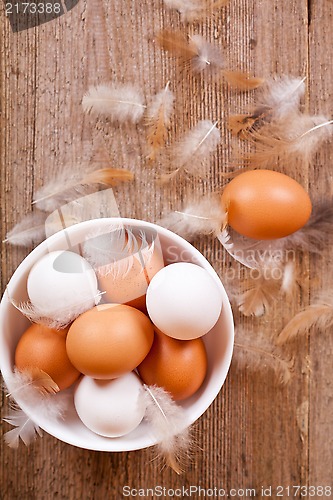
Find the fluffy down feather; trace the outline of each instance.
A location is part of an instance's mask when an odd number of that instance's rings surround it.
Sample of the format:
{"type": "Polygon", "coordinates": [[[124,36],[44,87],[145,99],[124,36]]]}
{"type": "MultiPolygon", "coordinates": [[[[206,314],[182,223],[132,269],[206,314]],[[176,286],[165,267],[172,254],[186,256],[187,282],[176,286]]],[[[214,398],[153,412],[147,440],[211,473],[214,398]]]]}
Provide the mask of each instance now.
{"type": "Polygon", "coordinates": [[[294,360],[290,357],[286,357],[282,351],[271,343],[263,334],[257,331],[249,331],[239,327],[235,331],[235,351],[233,360],[239,368],[261,373],[272,372],[275,376],[276,380],[282,385],[286,385],[291,380],[294,364],[294,360]]]}
{"type": "Polygon", "coordinates": [[[274,120],[279,120],[283,119],[290,114],[298,111],[301,99],[304,94],[305,90],[304,78],[295,78],[285,75],[269,79],[265,81],[259,90],[255,108],[250,113],[246,114],[231,115],[229,119],[229,127],[234,136],[235,135],[245,139],[250,131],[258,130],[261,126],[274,120]]]}
{"type": "Polygon", "coordinates": [[[279,335],[276,342],[279,345],[290,342],[294,340],[301,335],[307,335],[311,329],[315,329],[318,332],[324,332],[333,326],[333,290],[328,290],[321,293],[316,300],[302,311],[295,315],[284,328],[279,335]]]}
{"type": "Polygon", "coordinates": [[[49,376],[40,370],[33,369],[21,371],[15,370],[7,379],[8,389],[5,387],[8,396],[12,400],[10,412],[3,420],[16,428],[5,433],[4,438],[9,447],[14,448],[18,448],[20,438],[26,446],[32,443],[38,435],[42,437],[42,433],[38,425],[28,416],[22,411],[18,404],[14,402],[14,398],[17,398],[28,407],[34,408],[36,413],[50,420],[58,421],[64,417],[70,402],[70,395],[68,391],[64,391],[58,392],[59,388],[49,376]]]}
{"type": "Polygon", "coordinates": [[[122,169],[107,168],[97,169],[92,166],[91,168],[82,172],[82,169],[76,169],[74,170],[67,168],[60,172],[59,175],[37,191],[35,195],[33,203],[39,209],[47,212],[51,212],[68,203],[78,198],[86,195],[99,188],[106,188],[111,186],[115,186],[121,182],[127,182],[134,179],[134,174],[128,170],[122,169]]]}
{"type": "Polygon", "coordinates": [[[177,233],[189,241],[193,241],[197,236],[204,235],[215,235],[219,234],[226,218],[226,214],[223,209],[221,202],[218,196],[208,196],[196,201],[197,200],[190,201],[179,211],[171,212],[158,221],[158,224],[177,233]]]}
{"type": "Polygon", "coordinates": [[[146,409],[145,414],[145,418],[152,428],[155,436],[159,442],[157,446],[160,456],[165,462],[169,466],[178,474],[183,473],[183,463],[190,451],[191,441],[190,431],[188,427],[184,426],[184,409],[171,398],[170,394],[160,387],[154,386],[148,386],[144,384],[145,394],[144,402],[146,409]]]}
{"type": "Polygon", "coordinates": [[[107,116],[114,122],[125,122],[138,123],[142,117],[145,109],[144,98],[141,90],[135,86],[130,84],[123,85],[119,84],[104,84],[90,88],[83,98],[82,103],[83,109],[85,113],[91,113],[100,116],[107,116]]]}
{"type": "Polygon", "coordinates": [[[81,294],[80,300],[75,304],[73,304],[69,307],[53,312],[52,317],[51,317],[43,310],[35,306],[30,302],[18,302],[9,296],[9,299],[13,306],[32,322],[35,323],[47,326],[48,328],[60,330],[65,328],[81,314],[91,308],[92,299],[94,299],[96,306],[100,302],[103,292],[99,292],[96,296],[92,298],[91,295],[85,297],[81,294]]]}
{"type": "Polygon", "coordinates": [[[220,143],[221,139],[220,135],[220,131],[216,128],[217,122],[213,123],[208,120],[202,120],[195,127],[186,134],[180,142],[175,145],[171,152],[172,164],[176,165],[175,169],[161,176],[161,181],[166,182],[176,177],[179,173],[184,172],[197,177],[205,177],[209,168],[209,158],[220,143]]]}
{"type": "Polygon", "coordinates": [[[330,126],[333,122],[322,116],[313,116],[297,113],[292,113],[282,119],[278,122],[273,122],[262,127],[259,132],[256,131],[250,132],[249,137],[255,148],[254,152],[244,158],[244,164],[257,168],[270,168],[278,163],[287,164],[289,169],[292,171],[296,168],[298,162],[302,162],[305,167],[311,163],[313,157],[321,145],[333,135],[333,127],[330,126]]]}
{"type": "Polygon", "coordinates": [[[170,9],[175,9],[180,13],[182,21],[189,22],[203,18],[210,14],[214,11],[228,4],[230,0],[164,0],[165,6],[170,9]]]}
{"type": "Polygon", "coordinates": [[[174,94],[169,89],[169,82],[165,89],[160,92],[153,97],[147,108],[146,120],[148,128],[148,134],[147,138],[149,149],[148,159],[154,161],[158,152],[164,145],[166,140],[168,129],[170,125],[170,119],[174,106],[174,94]]]}

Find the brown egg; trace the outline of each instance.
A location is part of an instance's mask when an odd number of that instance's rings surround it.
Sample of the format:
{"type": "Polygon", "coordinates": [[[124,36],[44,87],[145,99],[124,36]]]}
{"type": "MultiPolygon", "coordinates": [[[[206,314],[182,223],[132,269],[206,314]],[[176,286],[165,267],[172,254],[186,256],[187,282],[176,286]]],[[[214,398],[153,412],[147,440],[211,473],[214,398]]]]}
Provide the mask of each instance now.
{"type": "Polygon", "coordinates": [[[74,321],[69,330],[66,345],[69,358],[73,364],[79,371],[96,379],[109,379],[118,377],[136,368],[142,361],[150,350],[154,337],[154,330],[149,318],[140,311],[127,305],[105,304],[96,307],[82,314],[74,321]]]}
{"type": "Polygon", "coordinates": [[[225,188],[222,195],[222,202],[228,213],[228,221],[231,227],[239,233],[250,238],[262,240],[281,238],[291,234],[301,228],[309,219],[312,208],[311,201],[308,195],[301,185],[287,175],[271,170],[252,170],[243,173],[234,178],[225,188]]]}
{"type": "Polygon", "coordinates": [[[146,314],[146,291],[151,280],[156,273],[165,266],[162,254],[158,246],[153,252],[149,261],[144,267],[138,255],[133,258],[127,256],[127,264],[123,262],[123,266],[127,272],[113,272],[109,265],[107,275],[103,275],[103,267],[97,271],[99,287],[101,291],[106,292],[102,299],[108,303],[126,304],[137,308],[146,314]]]}
{"type": "Polygon", "coordinates": [[[16,348],[15,357],[15,365],[20,371],[30,367],[39,369],[48,374],[61,389],[66,389],[79,377],[80,373],[71,363],[66,352],[66,337],[68,329],[57,331],[38,324],[32,324],[24,333],[20,339],[16,348]]]}
{"type": "Polygon", "coordinates": [[[162,387],[171,394],[174,400],[182,400],[187,398],[194,394],[200,387],[205,379],[207,368],[207,358],[204,344],[201,338],[190,340],[177,340],[163,334],[163,333],[155,329],[155,335],[153,345],[149,353],[138,368],[139,373],[144,382],[148,385],[156,385],[162,387]]]}

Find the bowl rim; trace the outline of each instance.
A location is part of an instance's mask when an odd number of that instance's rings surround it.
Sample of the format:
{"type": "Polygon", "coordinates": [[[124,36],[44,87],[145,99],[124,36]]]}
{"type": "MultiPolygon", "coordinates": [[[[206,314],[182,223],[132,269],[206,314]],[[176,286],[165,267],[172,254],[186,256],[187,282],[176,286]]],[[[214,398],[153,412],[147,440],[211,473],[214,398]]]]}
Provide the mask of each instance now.
{"type": "MultiPolygon", "coordinates": [[[[207,270],[213,277],[221,292],[223,305],[221,313],[226,315],[229,328],[223,362],[217,370],[219,382],[214,384],[214,391],[210,390],[204,399],[204,403],[194,414],[188,423],[189,426],[199,419],[207,410],[216,398],[224,384],[230,368],[234,345],[234,323],[231,305],[223,284],[213,267],[198,249],[179,235],[157,224],[133,218],[109,217],[107,218],[99,218],[83,221],[57,232],[43,241],[32,250],[22,261],[14,272],[7,285],[18,285],[22,278],[22,273],[28,271],[39,258],[47,253],[48,247],[60,242],[63,235],[68,231],[73,235],[86,231],[102,221],[104,225],[121,223],[125,225],[138,225],[155,230],[157,234],[173,240],[176,245],[186,250],[200,262],[200,266],[207,270]]],[[[20,408],[43,430],[59,440],[76,447],[97,451],[118,452],[135,451],[156,445],[157,441],[148,436],[144,445],[130,445],[115,449],[110,446],[91,447],[86,444],[81,444],[75,439],[71,440],[68,436],[62,437],[54,431],[54,425],[49,428],[43,421],[42,426],[36,417],[25,404],[18,401],[20,408]]],[[[13,307],[6,292],[7,286],[0,303],[0,343],[3,344],[3,334],[4,320],[9,308],[13,307]]],[[[0,353],[0,368],[4,381],[7,385],[6,377],[12,369],[8,369],[2,347],[0,353]]],[[[112,443],[112,439],[107,440],[112,443]]]]}

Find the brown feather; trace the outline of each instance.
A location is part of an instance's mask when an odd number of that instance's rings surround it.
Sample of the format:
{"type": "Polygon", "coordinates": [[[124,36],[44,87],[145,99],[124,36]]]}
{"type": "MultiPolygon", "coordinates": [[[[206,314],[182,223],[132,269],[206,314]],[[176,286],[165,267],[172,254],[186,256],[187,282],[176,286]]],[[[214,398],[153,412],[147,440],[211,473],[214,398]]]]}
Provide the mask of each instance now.
{"type": "Polygon", "coordinates": [[[180,32],[167,30],[163,30],[157,34],[156,39],[160,46],[174,56],[180,58],[183,63],[189,61],[198,55],[198,51],[194,45],[189,43],[189,40],[180,32]]]}
{"type": "Polygon", "coordinates": [[[265,115],[264,109],[258,110],[252,114],[238,114],[229,116],[228,125],[230,130],[233,136],[236,136],[242,139],[246,139],[251,131],[256,130],[265,115]]]}
{"type": "Polygon", "coordinates": [[[97,169],[93,169],[93,164],[88,171],[82,173],[80,169],[73,170],[66,168],[54,179],[37,191],[33,204],[43,211],[51,212],[57,209],[61,206],[76,199],[80,196],[84,196],[96,190],[97,186],[109,187],[118,185],[121,182],[126,182],[130,181],[134,178],[134,174],[124,169],[107,168],[97,169]]]}
{"type": "Polygon", "coordinates": [[[12,397],[16,394],[21,391],[25,391],[28,386],[31,386],[38,391],[41,395],[54,394],[60,390],[58,385],[54,381],[48,374],[38,368],[34,367],[28,367],[23,370],[16,370],[12,382],[12,384],[15,379],[14,388],[11,393],[7,393],[7,397],[12,397]]]}
{"type": "Polygon", "coordinates": [[[147,141],[150,148],[150,152],[148,156],[149,161],[154,161],[156,158],[157,152],[162,148],[165,143],[167,135],[167,127],[163,117],[163,110],[160,110],[158,117],[155,123],[151,124],[148,131],[147,137],[147,141]]]}
{"type": "Polygon", "coordinates": [[[225,69],[225,64],[223,55],[218,45],[210,43],[206,39],[199,35],[194,35],[188,40],[181,32],[165,30],[157,34],[157,40],[161,47],[172,55],[177,57],[185,70],[190,71],[194,74],[200,74],[204,72],[214,77],[219,77],[222,75],[230,85],[240,90],[249,90],[254,89],[263,84],[264,80],[260,78],[252,77],[245,73],[236,71],[232,71],[225,69]]]}
{"type": "Polygon", "coordinates": [[[254,152],[243,158],[246,165],[258,168],[268,168],[275,164],[279,161],[283,164],[288,164],[292,170],[295,162],[302,161],[305,166],[309,165],[319,146],[331,136],[333,129],[329,127],[333,122],[322,116],[312,116],[296,112],[287,116],[278,122],[272,122],[261,128],[260,132],[255,130],[251,130],[248,136],[249,140],[255,148],[254,152]]]}
{"type": "Polygon", "coordinates": [[[271,305],[278,297],[280,293],[281,285],[280,281],[273,278],[266,278],[262,273],[258,271],[258,276],[255,278],[248,278],[242,281],[241,285],[242,289],[240,293],[235,295],[235,299],[239,307],[239,311],[246,316],[255,316],[259,317],[265,314],[269,309],[271,305]]]}
{"type": "Polygon", "coordinates": [[[318,331],[325,331],[333,326],[333,290],[329,290],[321,295],[315,302],[294,316],[284,328],[279,335],[276,341],[277,346],[294,340],[301,335],[307,335],[312,328],[316,329],[318,331]]]}
{"type": "Polygon", "coordinates": [[[173,110],[174,102],[174,95],[169,89],[169,81],[164,90],[155,95],[152,100],[147,109],[146,122],[148,128],[147,139],[149,150],[148,160],[154,161],[160,149],[165,145],[170,125],[170,117],[173,110]]]}
{"type": "Polygon", "coordinates": [[[231,130],[234,135],[237,135],[243,139],[246,139],[249,131],[256,130],[265,124],[275,120],[279,121],[299,109],[300,100],[305,92],[304,78],[295,78],[285,75],[268,79],[262,87],[257,98],[257,105],[251,112],[245,115],[235,115],[230,119],[231,130]]]}
{"type": "Polygon", "coordinates": [[[199,20],[204,18],[210,15],[215,11],[227,5],[228,5],[230,0],[202,0],[201,5],[202,6],[199,5],[198,9],[195,10],[188,14],[187,19],[189,21],[199,20]]]}
{"type": "Polygon", "coordinates": [[[269,341],[261,332],[245,330],[237,327],[235,337],[235,351],[233,360],[239,368],[250,370],[253,372],[273,372],[278,382],[282,385],[287,384],[291,379],[294,366],[294,359],[290,357],[286,358],[283,352],[269,341]]]}
{"type": "Polygon", "coordinates": [[[264,83],[264,79],[257,77],[253,77],[246,73],[238,71],[233,71],[223,70],[223,75],[227,81],[229,85],[236,88],[240,90],[251,90],[255,89],[259,87],[264,83]]]}
{"type": "Polygon", "coordinates": [[[117,186],[119,183],[124,182],[132,181],[134,178],[134,174],[126,169],[106,168],[102,168],[94,171],[88,174],[82,181],[83,184],[98,184],[106,186],[117,186]]]}

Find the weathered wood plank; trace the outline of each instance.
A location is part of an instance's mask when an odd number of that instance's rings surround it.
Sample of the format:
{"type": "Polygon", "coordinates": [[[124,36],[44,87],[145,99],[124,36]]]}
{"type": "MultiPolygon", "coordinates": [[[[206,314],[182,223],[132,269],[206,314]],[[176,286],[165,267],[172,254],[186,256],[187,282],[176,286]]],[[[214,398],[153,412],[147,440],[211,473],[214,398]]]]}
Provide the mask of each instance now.
{"type": "MultiPolygon", "coordinates": [[[[312,365],[312,374],[310,379],[309,408],[310,435],[309,440],[310,451],[309,458],[309,484],[316,486],[332,486],[333,468],[333,441],[332,436],[333,414],[332,384],[333,376],[332,360],[333,346],[331,330],[320,334],[313,332],[310,336],[310,350],[312,365]]],[[[309,57],[309,109],[311,113],[321,114],[332,120],[332,97],[333,93],[332,70],[333,59],[331,26],[333,21],[333,7],[331,2],[320,1],[311,3],[309,57]]],[[[310,180],[313,197],[317,202],[332,200],[333,188],[331,178],[332,144],[330,140],[320,150],[316,157],[312,168],[310,180]]],[[[331,253],[329,246],[323,253],[320,263],[316,259],[312,264],[313,277],[318,267],[322,290],[329,290],[332,286],[331,253]]],[[[317,287],[314,281],[312,289],[312,298],[316,295],[317,287]]]]}

